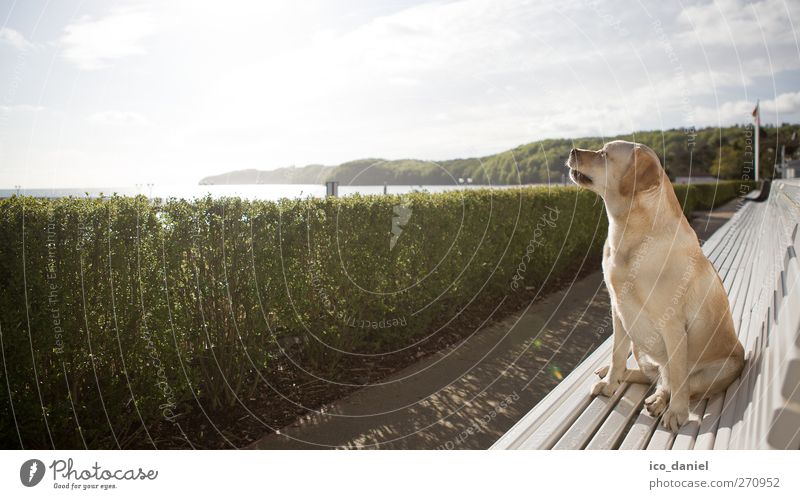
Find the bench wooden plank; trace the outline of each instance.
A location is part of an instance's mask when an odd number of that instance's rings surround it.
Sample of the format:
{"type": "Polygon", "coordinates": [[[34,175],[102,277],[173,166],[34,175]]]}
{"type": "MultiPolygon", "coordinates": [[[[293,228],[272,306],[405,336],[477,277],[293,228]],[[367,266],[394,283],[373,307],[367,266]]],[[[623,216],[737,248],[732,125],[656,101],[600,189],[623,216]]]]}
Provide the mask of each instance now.
{"type": "Polygon", "coordinates": [[[588,407],[580,413],[579,417],[569,428],[553,447],[556,450],[570,450],[583,449],[586,444],[595,431],[615,405],[627,388],[624,383],[611,398],[601,395],[593,397],[588,407]]]}
{"type": "Polygon", "coordinates": [[[632,418],[636,416],[643,403],[645,398],[649,392],[651,387],[643,384],[632,384],[627,389],[624,394],[603,423],[603,424],[586,447],[586,449],[613,449],[622,436],[623,432],[632,418]]]}
{"type": "Polygon", "coordinates": [[[797,410],[793,407],[781,407],[774,411],[772,417],[772,422],[766,436],[766,441],[770,447],[778,449],[787,449],[796,450],[800,449],[800,410],[797,410]]]}
{"type": "Polygon", "coordinates": [[[728,295],[735,326],[737,326],[737,333],[740,329],[744,300],[739,299],[749,286],[754,265],[754,256],[758,250],[758,238],[746,237],[746,233],[756,230],[761,220],[761,207],[757,205],[749,205],[750,218],[748,226],[743,228],[740,238],[734,242],[739,248],[738,259],[726,269],[722,265],[715,262],[715,266],[720,272],[724,287],[728,295]],[[730,268],[735,268],[737,272],[732,272],[730,268]]]}
{"type": "Polygon", "coordinates": [[[749,205],[750,216],[747,224],[738,232],[737,238],[730,241],[731,246],[721,258],[712,262],[719,274],[728,295],[730,305],[733,310],[737,304],[737,299],[743,284],[748,278],[747,271],[752,268],[753,263],[751,259],[745,258],[756,251],[758,246],[758,240],[748,236],[757,226],[761,219],[762,206],[757,205],[749,205]]]}
{"type": "Polygon", "coordinates": [[[741,226],[746,223],[751,213],[750,207],[753,206],[749,203],[744,203],[731,218],[728,222],[718,229],[702,246],[703,251],[712,262],[717,258],[717,253],[721,252],[724,242],[736,236],[736,234],[741,226]]]}
{"type": "MultiPolygon", "coordinates": [[[[753,206],[754,220],[754,226],[749,228],[748,239],[754,244],[752,253],[750,257],[751,263],[751,269],[755,269],[751,273],[747,282],[747,286],[742,288],[742,295],[736,295],[742,300],[737,300],[737,305],[740,305],[740,309],[753,310],[754,306],[753,297],[757,294],[761,292],[762,278],[767,267],[767,260],[765,260],[767,249],[765,242],[766,233],[769,227],[768,222],[769,213],[765,204],[761,204],[753,206]]],[[[746,321],[740,326],[746,329],[749,316],[743,316],[739,319],[746,321]]],[[[740,331],[740,338],[744,339],[746,331],[740,331]]]]}
{"type": "Polygon", "coordinates": [[[692,401],[690,407],[690,418],[679,430],[672,445],[672,449],[677,450],[689,450],[693,448],[698,435],[702,419],[704,415],[708,399],[697,400],[692,401]]]}
{"type": "Polygon", "coordinates": [[[658,423],[658,419],[651,416],[645,411],[641,411],[638,415],[636,420],[628,432],[619,448],[622,450],[640,450],[646,448],[658,423]]]}
{"type": "MultiPolygon", "coordinates": [[[[760,377],[763,367],[763,355],[764,353],[762,341],[766,336],[766,328],[771,327],[771,323],[764,322],[762,325],[762,332],[758,336],[757,341],[751,353],[750,360],[747,371],[742,381],[742,389],[738,395],[736,402],[733,406],[733,423],[730,428],[729,437],[726,448],[733,449],[738,449],[742,448],[742,436],[744,423],[751,415],[756,410],[753,406],[753,394],[761,379],[760,377]]],[[[771,312],[771,307],[767,312],[771,312]]]]}
{"type": "Polygon", "coordinates": [[[709,450],[713,449],[719,422],[719,415],[721,412],[725,394],[723,393],[717,393],[708,400],[693,449],[700,450],[709,450]]]}
{"type": "Polygon", "coordinates": [[[755,376],[754,385],[747,398],[746,410],[732,433],[731,446],[735,449],[754,449],[758,448],[756,433],[759,429],[766,426],[765,422],[767,417],[768,405],[765,400],[769,395],[771,378],[770,373],[774,359],[768,341],[774,327],[774,304],[770,308],[770,319],[765,325],[763,336],[759,345],[760,351],[756,361],[759,364],[754,372],[755,376]]]}
{"type": "Polygon", "coordinates": [[[748,241],[744,234],[756,223],[757,219],[756,215],[757,207],[747,205],[749,215],[744,219],[741,228],[735,231],[730,238],[725,241],[723,246],[720,251],[713,254],[709,259],[717,270],[724,285],[729,290],[733,279],[738,269],[732,264],[737,261],[737,256],[741,255],[750,247],[746,245],[748,241]]]}
{"type": "Polygon", "coordinates": [[[654,432],[646,448],[648,450],[664,450],[670,448],[676,435],[659,423],[658,423],[654,432]]]}
{"type": "MultiPolygon", "coordinates": [[[[758,251],[758,239],[750,237],[738,240],[737,244],[741,249],[737,261],[731,266],[736,268],[736,272],[724,272],[723,284],[728,295],[734,321],[737,332],[741,337],[745,297],[751,283],[756,259],[754,257],[758,251]]],[[[759,208],[755,207],[750,210],[752,213],[751,224],[746,230],[755,231],[754,226],[759,220],[759,208]]]]}

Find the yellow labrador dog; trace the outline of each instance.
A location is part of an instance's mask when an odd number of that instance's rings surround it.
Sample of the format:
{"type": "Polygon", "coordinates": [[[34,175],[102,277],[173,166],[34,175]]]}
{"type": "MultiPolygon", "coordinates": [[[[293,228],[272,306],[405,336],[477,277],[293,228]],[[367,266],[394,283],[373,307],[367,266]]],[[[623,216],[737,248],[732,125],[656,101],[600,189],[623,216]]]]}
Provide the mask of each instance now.
{"type": "Polygon", "coordinates": [[[654,418],[663,415],[662,423],[674,432],[688,419],[690,398],[703,398],[727,388],[740,374],[744,361],[744,351],[736,336],[727,297],[719,275],[702,252],[696,235],[686,219],[672,187],[654,151],[643,145],[625,141],[612,141],[599,151],[572,149],[567,162],[571,179],[576,183],[601,195],[610,222],[603,258],[604,278],[611,298],[613,326],[613,351],[610,365],[596,372],[602,378],[592,387],[592,393],[611,396],[623,382],[656,384],[655,393],[645,400],[646,409],[654,418]],[[631,348],[639,368],[629,369],[625,364],[631,348]]]}

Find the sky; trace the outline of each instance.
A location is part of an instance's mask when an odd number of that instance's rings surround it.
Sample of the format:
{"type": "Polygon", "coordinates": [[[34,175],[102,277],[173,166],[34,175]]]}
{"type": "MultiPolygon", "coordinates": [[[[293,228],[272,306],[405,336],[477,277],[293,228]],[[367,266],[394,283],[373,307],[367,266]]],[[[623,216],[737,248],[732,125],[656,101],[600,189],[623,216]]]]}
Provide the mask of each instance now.
{"type": "Polygon", "coordinates": [[[245,168],[270,169],[289,165],[332,164],[368,157],[440,160],[490,154],[545,138],[615,135],[635,131],[748,123],[754,103],[760,98],[763,123],[800,123],[800,2],[788,0],[661,1],[657,2],[573,0],[551,1],[491,0],[418,1],[406,0],[272,0],[265,2],[182,0],[0,0],[0,188],[103,187],[138,184],[195,184],[204,176],[245,168]]]}

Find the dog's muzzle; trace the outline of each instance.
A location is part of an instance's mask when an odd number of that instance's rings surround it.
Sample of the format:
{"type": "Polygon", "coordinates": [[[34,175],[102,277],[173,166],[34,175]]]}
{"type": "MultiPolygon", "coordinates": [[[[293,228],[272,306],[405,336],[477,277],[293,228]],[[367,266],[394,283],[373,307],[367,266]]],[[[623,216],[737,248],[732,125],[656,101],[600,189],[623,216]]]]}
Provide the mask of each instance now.
{"type": "Polygon", "coordinates": [[[577,170],[578,157],[578,153],[577,149],[573,148],[570,152],[566,165],[569,167],[570,171],[569,170],[570,179],[574,182],[579,185],[584,185],[592,183],[592,179],[587,175],[577,170]]]}

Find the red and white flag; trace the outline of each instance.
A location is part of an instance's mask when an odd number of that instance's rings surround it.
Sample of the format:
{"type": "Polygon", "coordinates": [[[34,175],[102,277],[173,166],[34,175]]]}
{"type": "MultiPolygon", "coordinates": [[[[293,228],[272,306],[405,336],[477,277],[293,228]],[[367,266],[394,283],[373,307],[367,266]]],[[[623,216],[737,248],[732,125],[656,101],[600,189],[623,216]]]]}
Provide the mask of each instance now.
{"type": "Polygon", "coordinates": [[[752,116],[755,118],[756,126],[760,126],[760,105],[758,100],[757,103],[753,111],[752,112],[752,116]]]}

